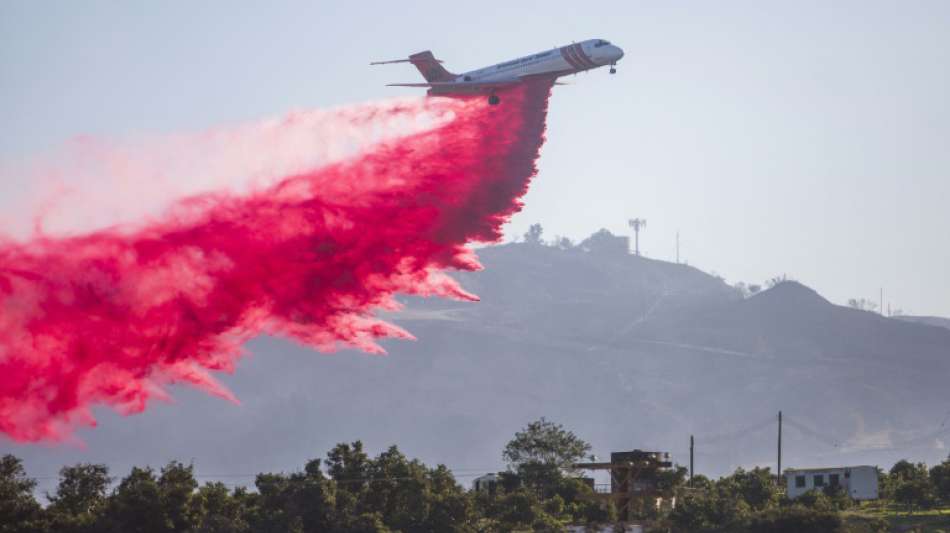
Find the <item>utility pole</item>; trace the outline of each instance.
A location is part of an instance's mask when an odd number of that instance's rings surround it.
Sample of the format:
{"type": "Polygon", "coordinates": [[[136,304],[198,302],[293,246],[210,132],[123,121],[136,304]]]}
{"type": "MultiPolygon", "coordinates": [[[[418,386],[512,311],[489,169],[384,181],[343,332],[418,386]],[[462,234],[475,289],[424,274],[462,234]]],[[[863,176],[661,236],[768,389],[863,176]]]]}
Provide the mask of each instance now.
{"type": "Polygon", "coordinates": [[[782,413],[780,410],[778,413],[778,455],[777,466],[778,468],[777,477],[778,484],[781,488],[782,470],[782,413]]]}
{"type": "Polygon", "coordinates": [[[680,235],[679,231],[677,231],[676,236],[676,263],[679,264],[680,262],[680,235]]]}
{"type": "Polygon", "coordinates": [[[635,255],[640,256],[639,245],[639,233],[641,229],[646,227],[646,220],[644,219],[637,218],[628,220],[628,225],[634,230],[635,234],[635,255]]]}
{"type": "Polygon", "coordinates": [[[880,313],[883,317],[884,313],[884,289],[880,287],[880,305],[879,310],[880,308],[880,313]]]}
{"type": "Polygon", "coordinates": [[[690,437],[690,457],[689,462],[690,460],[689,473],[689,486],[691,489],[693,485],[694,465],[694,438],[692,434],[690,437]]]}

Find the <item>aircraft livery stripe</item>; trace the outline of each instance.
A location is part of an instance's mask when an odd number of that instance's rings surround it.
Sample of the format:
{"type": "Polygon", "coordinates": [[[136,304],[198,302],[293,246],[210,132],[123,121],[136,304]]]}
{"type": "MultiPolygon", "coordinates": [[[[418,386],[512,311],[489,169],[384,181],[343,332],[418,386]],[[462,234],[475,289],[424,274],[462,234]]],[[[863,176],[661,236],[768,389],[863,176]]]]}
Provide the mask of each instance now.
{"type": "Polygon", "coordinates": [[[579,45],[575,44],[571,46],[569,51],[571,55],[582,70],[590,67],[586,64],[583,60],[578,52],[577,47],[578,49],[579,45]]]}
{"type": "Polygon", "coordinates": [[[576,69],[580,69],[579,65],[572,59],[568,52],[569,47],[565,46],[560,49],[560,52],[563,58],[569,63],[572,68],[576,69]]]}
{"type": "Polygon", "coordinates": [[[575,51],[578,57],[584,65],[585,64],[588,68],[592,68],[597,66],[585,53],[581,44],[575,44],[575,51]]]}
{"type": "Polygon", "coordinates": [[[572,46],[565,46],[562,50],[563,54],[565,58],[575,70],[581,70],[582,68],[580,64],[577,61],[572,52],[572,46]]]}
{"type": "Polygon", "coordinates": [[[568,54],[572,59],[577,68],[582,70],[586,67],[580,60],[580,59],[577,55],[575,50],[576,44],[573,44],[568,47],[568,54]]]}

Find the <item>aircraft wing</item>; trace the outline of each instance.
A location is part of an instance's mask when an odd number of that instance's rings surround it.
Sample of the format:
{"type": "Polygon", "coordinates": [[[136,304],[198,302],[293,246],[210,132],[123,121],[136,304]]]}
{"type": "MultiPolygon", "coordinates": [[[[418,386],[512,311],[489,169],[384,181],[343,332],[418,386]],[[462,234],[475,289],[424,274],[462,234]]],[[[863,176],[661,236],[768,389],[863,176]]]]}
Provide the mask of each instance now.
{"type": "Polygon", "coordinates": [[[391,87],[432,87],[450,85],[456,85],[453,83],[392,83],[385,85],[391,87]]]}
{"type": "Polygon", "coordinates": [[[443,81],[412,83],[395,83],[387,84],[387,86],[444,89],[456,88],[462,90],[476,91],[480,90],[497,89],[519,84],[519,83],[538,79],[550,79],[558,77],[549,73],[521,76],[515,79],[495,81],[481,82],[474,81],[470,82],[464,81],[443,81]]]}
{"type": "Polygon", "coordinates": [[[514,85],[523,81],[519,79],[517,80],[511,80],[491,82],[437,82],[415,83],[395,83],[387,84],[387,86],[402,87],[445,88],[478,89],[499,88],[514,85]]]}

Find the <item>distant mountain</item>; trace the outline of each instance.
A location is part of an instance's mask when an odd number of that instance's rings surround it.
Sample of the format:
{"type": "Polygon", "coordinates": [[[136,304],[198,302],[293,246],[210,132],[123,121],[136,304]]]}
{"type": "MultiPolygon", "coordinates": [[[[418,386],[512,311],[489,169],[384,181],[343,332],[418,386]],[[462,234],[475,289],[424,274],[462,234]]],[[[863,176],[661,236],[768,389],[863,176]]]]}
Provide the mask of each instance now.
{"type": "Polygon", "coordinates": [[[32,475],[53,475],[64,462],[100,461],[115,465],[121,474],[130,464],[159,464],[172,458],[194,460],[200,472],[236,483],[251,483],[256,471],[298,469],[306,459],[321,456],[338,441],[363,439],[372,451],[395,443],[411,455],[455,468],[464,483],[475,474],[500,468],[504,443],[528,422],[542,415],[561,423],[592,443],[598,455],[634,448],[668,450],[680,464],[688,462],[688,437],[695,434],[697,472],[716,475],[740,465],[774,464],[776,412],[785,413],[784,465],[889,464],[902,456],[931,462],[946,457],[950,427],[940,427],[950,406],[950,330],[903,319],[896,320],[835,305],[804,285],[787,281],[747,299],[720,279],[692,267],[628,255],[624,244],[606,233],[569,250],[523,242],[479,249],[485,271],[456,275],[466,288],[482,297],[478,303],[408,298],[405,310],[387,316],[416,335],[417,342],[385,341],[388,357],[351,352],[323,356],[282,340],[263,338],[249,344],[251,355],[226,382],[243,402],[238,407],[187,389],[176,390],[176,402],[128,419],[103,411],[99,429],[83,432],[87,448],[3,447],[26,458],[32,475]]]}

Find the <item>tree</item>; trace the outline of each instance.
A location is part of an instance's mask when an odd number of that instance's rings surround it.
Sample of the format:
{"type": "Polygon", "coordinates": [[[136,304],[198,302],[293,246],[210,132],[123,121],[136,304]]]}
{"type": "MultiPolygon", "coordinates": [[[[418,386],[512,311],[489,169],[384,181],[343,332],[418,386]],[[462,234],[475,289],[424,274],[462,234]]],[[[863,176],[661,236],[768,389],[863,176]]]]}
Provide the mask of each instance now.
{"type": "Polygon", "coordinates": [[[800,495],[794,500],[794,504],[821,511],[831,511],[835,508],[834,504],[825,492],[815,489],[811,489],[800,495]]]}
{"type": "Polygon", "coordinates": [[[362,443],[358,441],[351,444],[340,444],[328,453],[328,470],[337,487],[335,498],[336,521],[345,531],[382,531],[376,525],[398,531],[462,531],[472,520],[473,504],[446,467],[441,465],[431,469],[418,460],[410,460],[394,445],[374,458],[369,458],[363,450],[362,443]]]}
{"type": "Polygon", "coordinates": [[[942,499],[945,503],[950,503],[950,455],[946,460],[930,469],[930,478],[935,490],[937,496],[942,499]]]}
{"type": "Polygon", "coordinates": [[[542,245],[543,243],[542,237],[543,229],[541,225],[536,223],[531,225],[528,230],[524,235],[525,243],[535,245],[542,245]]]}
{"type": "Polygon", "coordinates": [[[195,532],[202,533],[242,533],[250,530],[245,515],[246,511],[245,500],[247,499],[245,488],[238,489],[232,493],[222,482],[209,482],[199,488],[195,496],[195,500],[200,509],[199,515],[201,520],[195,532]]]}
{"type": "Polygon", "coordinates": [[[670,497],[675,496],[679,489],[685,485],[688,477],[688,468],[677,465],[673,469],[659,470],[657,473],[657,489],[666,497],[670,497]]]}
{"type": "Polygon", "coordinates": [[[748,519],[751,512],[749,505],[736,493],[717,485],[710,490],[687,493],[677,504],[670,514],[669,518],[674,532],[693,533],[727,531],[739,530],[748,519]]]}
{"type": "Polygon", "coordinates": [[[897,484],[894,490],[894,500],[898,503],[902,504],[910,508],[928,508],[934,505],[935,501],[933,487],[926,478],[915,478],[904,480],[897,484]]]}
{"type": "Polygon", "coordinates": [[[577,248],[582,251],[597,254],[620,256],[625,256],[629,254],[629,244],[627,240],[619,238],[606,229],[602,228],[580,242],[577,248]]]}
{"type": "Polygon", "coordinates": [[[370,488],[364,494],[359,507],[365,511],[378,513],[388,528],[400,531],[459,531],[464,529],[469,521],[472,508],[471,503],[444,464],[430,469],[420,461],[407,459],[394,445],[371,461],[369,470],[371,482],[370,488]]]}
{"type": "Polygon", "coordinates": [[[935,502],[935,491],[925,464],[921,463],[914,464],[902,459],[892,467],[888,476],[888,488],[894,500],[910,508],[923,507],[931,507],[935,502]]]}
{"type": "Polygon", "coordinates": [[[690,484],[690,488],[697,490],[705,491],[709,491],[713,488],[714,482],[712,481],[704,475],[700,474],[694,475],[690,484]]]}
{"type": "Polygon", "coordinates": [[[429,511],[427,522],[431,531],[464,531],[468,529],[468,525],[474,521],[475,513],[473,502],[455,480],[448,468],[443,465],[439,465],[434,469],[430,469],[427,474],[429,501],[429,511]]]}
{"type": "Polygon", "coordinates": [[[336,508],[336,486],[322,473],[320,460],[314,459],[306,464],[304,471],[291,474],[259,474],[254,482],[259,492],[257,497],[251,501],[252,508],[248,516],[248,524],[251,531],[274,533],[288,531],[303,533],[313,533],[332,530],[336,526],[342,526],[352,521],[355,504],[344,509],[338,514],[336,508]]]}
{"type": "Polygon", "coordinates": [[[525,530],[538,531],[559,531],[563,529],[564,524],[546,511],[536,492],[523,488],[502,496],[498,508],[500,512],[497,518],[501,531],[521,531],[525,530]]]}
{"type": "Polygon", "coordinates": [[[771,289],[785,282],[789,281],[789,279],[785,273],[780,276],[776,276],[770,279],[766,280],[765,284],[768,289],[771,289]]]}
{"type": "Polygon", "coordinates": [[[844,510],[850,508],[854,502],[844,487],[840,485],[832,485],[828,484],[822,490],[823,494],[827,497],[831,505],[837,510],[844,510]]]}
{"type": "Polygon", "coordinates": [[[563,250],[569,250],[574,248],[574,243],[567,237],[555,236],[553,244],[556,248],[563,250]]]}
{"type": "Polygon", "coordinates": [[[425,499],[426,481],[426,467],[417,460],[409,461],[394,445],[371,462],[370,471],[373,482],[364,497],[364,508],[381,513],[386,524],[390,528],[403,531],[412,529],[425,521],[427,513],[427,503],[425,499]]]}
{"type": "MultiPolygon", "coordinates": [[[[702,476],[694,476],[692,490],[681,491],[681,497],[669,517],[674,530],[680,532],[700,532],[743,531],[754,514],[775,508],[779,501],[779,494],[769,468],[755,468],[749,471],[739,468],[731,475],[713,482],[702,476]]],[[[818,496],[827,500],[820,492],[818,496]]]]}
{"type": "Polygon", "coordinates": [[[194,477],[194,465],[185,465],[177,461],[172,461],[162,468],[157,482],[162,510],[168,529],[175,532],[183,532],[192,530],[200,521],[198,514],[200,506],[192,502],[193,495],[198,485],[194,477]]]}
{"type": "Polygon", "coordinates": [[[537,486],[548,485],[560,478],[563,472],[573,471],[572,465],[588,455],[591,449],[590,445],[560,425],[549,421],[543,418],[529,424],[512,439],[505,447],[503,457],[511,469],[517,472],[528,483],[537,486]]]}
{"type": "Polygon", "coordinates": [[[852,298],[848,300],[847,304],[850,307],[857,310],[870,312],[874,312],[877,310],[878,304],[871,300],[863,298],[857,299],[852,298]]]}
{"type": "Polygon", "coordinates": [[[287,475],[271,473],[259,473],[255,479],[256,495],[250,500],[251,508],[248,514],[248,521],[251,531],[266,533],[290,532],[297,533],[303,533],[303,527],[301,518],[288,510],[290,483],[287,475]]]}
{"type": "Polygon", "coordinates": [[[893,480],[897,480],[911,478],[917,475],[917,469],[914,464],[905,459],[902,459],[895,463],[889,471],[888,476],[893,480]]]}
{"type": "Polygon", "coordinates": [[[165,516],[161,499],[161,492],[153,470],[149,467],[143,468],[133,467],[129,475],[122,479],[109,499],[104,515],[104,522],[102,530],[120,533],[164,533],[170,530],[165,516]]]}
{"type": "Polygon", "coordinates": [[[326,463],[329,475],[336,483],[338,490],[336,497],[335,506],[338,519],[344,522],[355,519],[358,514],[356,507],[366,489],[366,481],[369,477],[370,459],[363,449],[362,441],[356,441],[350,444],[344,443],[338,444],[328,452],[326,463]]]}
{"type": "Polygon", "coordinates": [[[761,510],[772,505],[778,501],[779,492],[770,472],[770,468],[761,468],[757,467],[749,471],[739,468],[731,476],[721,479],[717,484],[721,490],[733,491],[741,498],[754,510],[761,510]]]}
{"type": "Polygon", "coordinates": [[[78,464],[74,466],[64,467],[60,470],[59,482],[55,494],[46,494],[50,504],[47,509],[53,530],[67,532],[88,532],[95,531],[105,507],[107,494],[111,479],[108,474],[108,466],[101,464],[78,464]]]}
{"type": "MultiPolygon", "coordinates": [[[[600,524],[617,522],[617,511],[614,505],[605,507],[592,497],[594,491],[584,480],[574,477],[564,477],[559,482],[553,492],[553,496],[559,498],[563,505],[562,515],[569,517],[572,523],[581,524],[600,524]]],[[[553,513],[549,508],[546,512],[553,513]]]]}
{"type": "Polygon", "coordinates": [[[0,533],[16,533],[39,532],[44,530],[42,508],[33,496],[33,491],[36,485],[36,481],[27,477],[21,460],[13,455],[7,454],[0,458],[0,533]]]}

